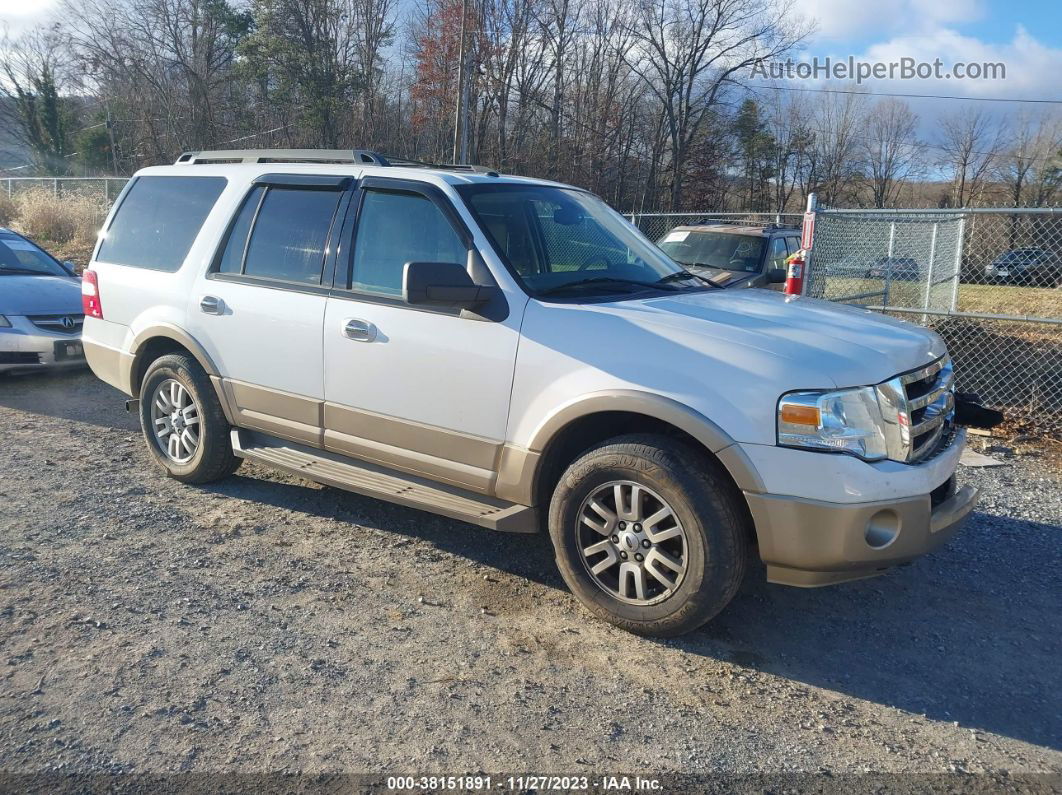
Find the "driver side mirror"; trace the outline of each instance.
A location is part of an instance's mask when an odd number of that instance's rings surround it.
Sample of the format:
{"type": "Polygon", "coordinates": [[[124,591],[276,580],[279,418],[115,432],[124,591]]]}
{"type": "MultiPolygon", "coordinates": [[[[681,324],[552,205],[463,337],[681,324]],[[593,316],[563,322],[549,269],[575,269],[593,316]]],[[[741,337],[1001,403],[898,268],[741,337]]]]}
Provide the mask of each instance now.
{"type": "Polygon", "coordinates": [[[498,287],[476,285],[464,266],[456,263],[424,262],[410,262],[405,264],[403,282],[403,299],[411,305],[424,304],[444,305],[463,309],[476,307],[490,300],[498,292],[498,287]]]}
{"type": "Polygon", "coordinates": [[[787,272],[785,268],[772,267],[767,270],[767,282],[771,284],[780,284],[785,282],[787,278],[787,272]]]}

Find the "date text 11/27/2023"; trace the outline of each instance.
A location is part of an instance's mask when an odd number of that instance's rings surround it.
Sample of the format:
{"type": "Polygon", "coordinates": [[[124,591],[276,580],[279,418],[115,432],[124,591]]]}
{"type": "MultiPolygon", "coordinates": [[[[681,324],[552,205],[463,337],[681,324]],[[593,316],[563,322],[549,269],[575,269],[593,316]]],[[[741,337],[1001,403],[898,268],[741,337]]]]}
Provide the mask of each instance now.
{"type": "Polygon", "coordinates": [[[386,789],[397,792],[431,790],[489,791],[493,790],[516,791],[567,791],[592,790],[599,792],[649,792],[658,791],[663,787],[658,779],[639,776],[604,776],[598,777],[550,775],[522,775],[499,777],[480,775],[433,776],[387,776],[386,789]]]}

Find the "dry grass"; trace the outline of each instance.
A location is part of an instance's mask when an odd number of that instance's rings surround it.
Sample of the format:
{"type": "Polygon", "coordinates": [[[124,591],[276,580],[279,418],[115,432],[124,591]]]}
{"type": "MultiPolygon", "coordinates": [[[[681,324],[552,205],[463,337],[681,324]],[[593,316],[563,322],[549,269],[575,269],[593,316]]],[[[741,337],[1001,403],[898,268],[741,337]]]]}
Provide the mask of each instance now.
{"type": "MultiPolygon", "coordinates": [[[[959,287],[957,310],[964,312],[1056,318],[1062,317],[1062,288],[1010,286],[1006,285],[979,285],[962,283],[959,287]]],[[[896,307],[919,308],[923,306],[925,298],[925,286],[923,282],[897,280],[890,284],[889,304],[896,307]]],[[[827,295],[834,300],[843,296],[878,292],[882,290],[882,281],[878,279],[850,278],[838,278],[829,282],[827,295]]],[[[939,302],[943,293],[935,291],[932,306],[939,309],[939,302]]],[[[867,306],[875,306],[875,299],[866,301],[867,306]]]]}
{"type": "Polygon", "coordinates": [[[94,240],[106,209],[98,197],[75,194],[55,195],[51,190],[33,189],[17,193],[14,198],[15,214],[11,224],[15,229],[46,247],[73,245],[81,250],[94,240]]]}
{"type": "Polygon", "coordinates": [[[7,193],[0,193],[0,227],[9,227],[17,216],[18,207],[13,198],[8,196],[7,193]]]}

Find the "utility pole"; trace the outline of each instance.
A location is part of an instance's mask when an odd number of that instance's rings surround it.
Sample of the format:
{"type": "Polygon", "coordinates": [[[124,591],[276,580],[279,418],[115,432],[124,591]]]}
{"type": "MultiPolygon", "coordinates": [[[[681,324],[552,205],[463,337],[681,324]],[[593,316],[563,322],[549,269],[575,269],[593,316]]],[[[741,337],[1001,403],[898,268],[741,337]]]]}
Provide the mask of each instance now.
{"type": "Polygon", "coordinates": [[[467,108],[468,100],[466,63],[467,59],[466,44],[466,27],[468,12],[468,0],[462,0],[460,34],[458,86],[452,161],[456,164],[464,164],[467,159],[467,108]]]}

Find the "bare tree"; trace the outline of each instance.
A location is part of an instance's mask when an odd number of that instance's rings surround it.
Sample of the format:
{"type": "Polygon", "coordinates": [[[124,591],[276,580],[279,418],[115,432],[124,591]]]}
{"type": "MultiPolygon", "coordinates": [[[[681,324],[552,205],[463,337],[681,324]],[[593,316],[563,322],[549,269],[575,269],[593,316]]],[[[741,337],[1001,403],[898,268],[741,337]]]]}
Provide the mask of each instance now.
{"type": "Polygon", "coordinates": [[[942,118],[940,125],[940,149],[943,153],[942,164],[952,172],[951,204],[958,207],[965,207],[981,198],[988,184],[1002,147],[1002,128],[984,109],[967,107],[942,118]]]}
{"type": "Polygon", "coordinates": [[[636,0],[636,20],[632,29],[634,44],[627,59],[632,69],[644,80],[648,90],[658,101],[664,115],[670,147],[670,207],[680,207],[690,146],[708,115],[722,99],[726,88],[734,84],[755,65],[771,60],[793,49],[806,35],[807,29],[788,22],[792,10],[787,0],[636,0]]]}
{"type": "Polygon", "coordinates": [[[866,117],[865,134],[861,141],[861,155],[874,207],[883,208],[893,205],[903,184],[922,173],[921,149],[916,138],[918,117],[905,101],[884,97],[878,101],[866,117]]]}
{"type": "Polygon", "coordinates": [[[1057,116],[1045,114],[1035,115],[1023,114],[1018,116],[1010,127],[1009,145],[998,158],[996,173],[998,179],[1006,189],[1008,201],[1014,206],[1042,206],[1052,200],[1058,191],[1062,174],[1062,121],[1057,116]]]}
{"type": "Polygon", "coordinates": [[[826,205],[835,205],[854,200],[861,174],[858,164],[859,147],[864,136],[868,101],[867,94],[853,93],[849,94],[823,94],[809,107],[808,116],[816,121],[814,151],[810,157],[807,181],[809,192],[816,192],[826,205]]]}

